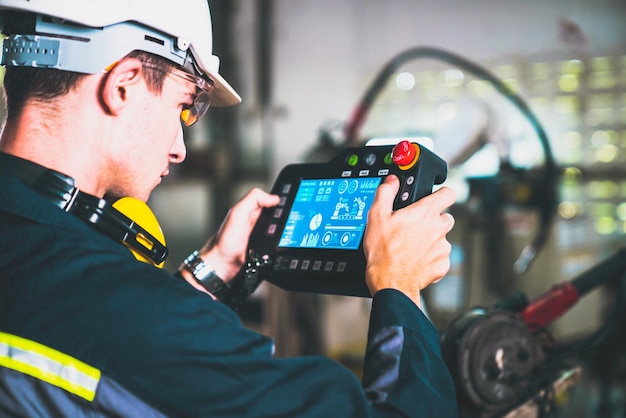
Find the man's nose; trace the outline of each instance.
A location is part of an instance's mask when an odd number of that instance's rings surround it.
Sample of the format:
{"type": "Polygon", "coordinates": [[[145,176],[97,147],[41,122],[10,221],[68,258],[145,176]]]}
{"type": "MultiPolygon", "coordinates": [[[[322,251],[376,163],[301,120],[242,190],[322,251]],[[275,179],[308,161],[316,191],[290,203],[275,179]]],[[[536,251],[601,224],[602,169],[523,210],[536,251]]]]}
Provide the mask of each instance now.
{"type": "Polygon", "coordinates": [[[183,132],[182,127],[179,131],[177,138],[170,152],[170,162],[176,164],[182,163],[186,157],[186,147],[184,141],[183,132]]]}

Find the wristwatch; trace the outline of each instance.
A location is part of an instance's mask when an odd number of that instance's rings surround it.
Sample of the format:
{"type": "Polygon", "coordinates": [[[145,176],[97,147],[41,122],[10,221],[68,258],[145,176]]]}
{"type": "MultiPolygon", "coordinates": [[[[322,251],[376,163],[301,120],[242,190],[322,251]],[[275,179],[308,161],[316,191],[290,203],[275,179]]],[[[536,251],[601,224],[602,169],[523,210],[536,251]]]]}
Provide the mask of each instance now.
{"type": "Polygon", "coordinates": [[[186,258],[183,262],[186,269],[191,272],[196,281],[199,283],[218,300],[222,300],[230,288],[228,286],[217,274],[212,266],[203,261],[200,256],[198,251],[196,250],[186,258]]]}

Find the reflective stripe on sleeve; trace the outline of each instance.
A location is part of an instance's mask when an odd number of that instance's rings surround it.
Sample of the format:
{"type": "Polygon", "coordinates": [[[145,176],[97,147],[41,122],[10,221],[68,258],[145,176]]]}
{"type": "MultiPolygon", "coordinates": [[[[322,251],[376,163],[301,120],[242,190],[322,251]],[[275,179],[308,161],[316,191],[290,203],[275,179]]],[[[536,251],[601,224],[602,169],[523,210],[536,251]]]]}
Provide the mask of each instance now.
{"type": "Polygon", "coordinates": [[[31,376],[63,389],[89,401],[93,401],[100,378],[101,371],[70,356],[36,342],[13,335],[0,332],[0,365],[31,376]]]}

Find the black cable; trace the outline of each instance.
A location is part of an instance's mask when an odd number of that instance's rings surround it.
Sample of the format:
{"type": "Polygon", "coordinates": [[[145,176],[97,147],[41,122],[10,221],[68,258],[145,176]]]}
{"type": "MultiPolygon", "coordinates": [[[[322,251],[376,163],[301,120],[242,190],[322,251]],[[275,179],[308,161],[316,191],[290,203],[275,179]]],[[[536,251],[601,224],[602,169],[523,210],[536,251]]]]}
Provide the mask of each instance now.
{"type": "Polygon", "coordinates": [[[549,235],[550,225],[555,214],[556,202],[556,189],[558,177],[558,173],[547,135],[544,128],[525,101],[498,78],[482,67],[456,54],[440,49],[432,47],[415,47],[402,52],[387,63],[379,73],[355,109],[344,130],[346,144],[350,146],[355,144],[358,140],[358,133],[364,122],[370,108],[377,97],[386,85],[389,79],[397,70],[400,66],[411,60],[422,58],[430,58],[440,60],[458,67],[489,83],[518,109],[530,123],[542,145],[545,159],[544,164],[545,192],[543,196],[543,205],[540,209],[540,223],[534,240],[524,248],[514,264],[514,269],[519,275],[527,270],[537,254],[544,247],[549,235]]]}

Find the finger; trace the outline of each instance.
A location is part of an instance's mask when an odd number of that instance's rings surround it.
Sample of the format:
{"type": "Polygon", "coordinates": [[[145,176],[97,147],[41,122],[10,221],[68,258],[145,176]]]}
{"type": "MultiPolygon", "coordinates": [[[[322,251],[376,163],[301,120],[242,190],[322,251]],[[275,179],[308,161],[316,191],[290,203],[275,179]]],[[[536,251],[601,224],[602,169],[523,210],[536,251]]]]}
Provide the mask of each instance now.
{"type": "Polygon", "coordinates": [[[265,207],[269,207],[277,205],[279,203],[280,197],[277,195],[270,194],[264,191],[259,188],[252,188],[242,200],[242,202],[246,201],[246,205],[252,208],[265,207]]]}
{"type": "Polygon", "coordinates": [[[280,196],[272,194],[271,194],[261,191],[262,194],[259,197],[257,201],[258,205],[265,208],[270,207],[272,207],[278,205],[280,201],[280,196]]]}
{"type": "Polygon", "coordinates": [[[280,197],[276,195],[272,195],[265,192],[258,188],[255,188],[251,190],[232,207],[230,213],[236,217],[241,216],[246,216],[243,214],[250,214],[258,216],[261,209],[275,206],[280,202],[280,197]]]}
{"type": "Polygon", "coordinates": [[[378,188],[375,195],[371,211],[376,211],[387,214],[391,214],[393,210],[393,202],[398,192],[400,184],[397,176],[393,175],[388,175],[378,188]]]}
{"type": "Polygon", "coordinates": [[[429,205],[435,211],[442,212],[454,204],[456,200],[456,196],[454,192],[451,188],[443,187],[429,195],[421,199],[423,203],[429,205]]]}
{"type": "Polygon", "coordinates": [[[454,226],[455,224],[455,218],[449,213],[442,213],[441,215],[447,223],[448,224],[447,231],[448,232],[450,232],[454,226]]]}

